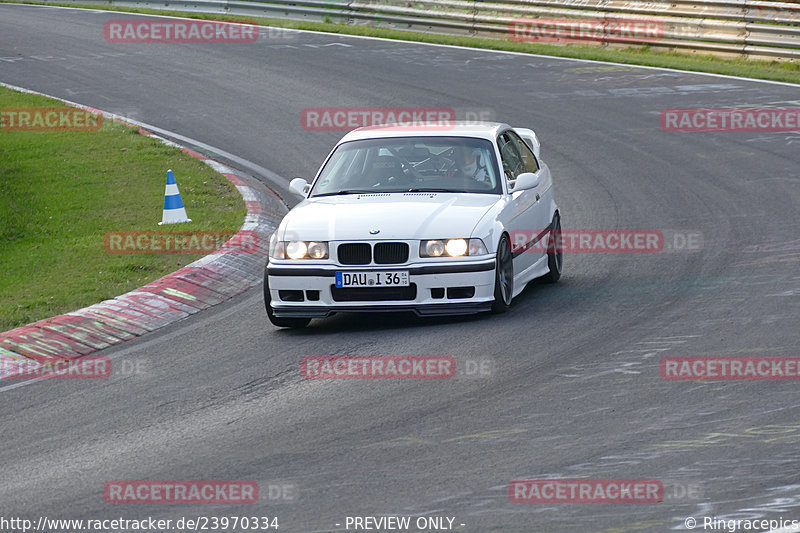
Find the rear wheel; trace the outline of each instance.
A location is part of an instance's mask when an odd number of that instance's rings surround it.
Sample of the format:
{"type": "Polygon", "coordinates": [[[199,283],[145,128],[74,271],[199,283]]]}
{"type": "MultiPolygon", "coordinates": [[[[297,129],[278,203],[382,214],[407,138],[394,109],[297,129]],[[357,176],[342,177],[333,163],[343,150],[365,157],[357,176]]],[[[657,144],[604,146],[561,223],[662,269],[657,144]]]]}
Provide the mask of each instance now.
{"type": "Polygon", "coordinates": [[[268,318],[272,324],[278,327],[291,328],[302,328],[306,326],[310,323],[311,318],[278,317],[274,315],[271,305],[271,296],[269,286],[269,281],[266,268],[265,267],[264,282],[264,298],[265,306],[268,318]]]}
{"type": "Polygon", "coordinates": [[[563,266],[563,248],[561,234],[561,230],[560,215],[556,213],[551,224],[550,237],[548,248],[548,273],[541,278],[548,283],[555,283],[560,279],[563,266]]]}
{"type": "Polygon", "coordinates": [[[496,257],[494,301],[492,307],[493,313],[503,313],[510,307],[513,293],[513,281],[514,275],[513,268],[512,255],[509,240],[507,235],[503,235],[499,243],[496,257]]]}

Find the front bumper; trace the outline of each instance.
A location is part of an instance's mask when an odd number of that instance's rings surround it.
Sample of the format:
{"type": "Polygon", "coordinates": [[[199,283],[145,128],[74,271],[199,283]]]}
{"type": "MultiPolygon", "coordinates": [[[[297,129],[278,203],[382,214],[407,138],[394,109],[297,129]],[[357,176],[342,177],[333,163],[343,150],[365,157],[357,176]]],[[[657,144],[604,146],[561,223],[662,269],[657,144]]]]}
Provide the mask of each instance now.
{"type": "Polygon", "coordinates": [[[269,262],[267,273],[273,314],[277,317],[322,318],[337,312],[387,312],[410,311],[422,316],[473,314],[489,310],[494,300],[495,260],[492,255],[467,261],[431,262],[402,265],[386,265],[361,267],[326,264],[295,264],[269,262]],[[336,289],[335,284],[336,271],[352,272],[397,271],[409,271],[409,288],[390,288],[336,289]]]}

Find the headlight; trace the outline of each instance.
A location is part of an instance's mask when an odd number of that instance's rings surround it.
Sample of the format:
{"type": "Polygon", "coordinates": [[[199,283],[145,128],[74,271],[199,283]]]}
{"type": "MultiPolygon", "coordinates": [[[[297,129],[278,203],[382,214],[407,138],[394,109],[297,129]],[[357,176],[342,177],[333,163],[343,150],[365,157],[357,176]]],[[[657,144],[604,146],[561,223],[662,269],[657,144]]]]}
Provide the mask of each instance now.
{"type": "Polygon", "coordinates": [[[468,246],[468,255],[483,255],[488,253],[488,252],[482,240],[477,238],[469,239],[468,246]]]}
{"type": "Polygon", "coordinates": [[[277,259],[285,259],[285,243],[281,241],[278,241],[276,233],[273,233],[270,239],[269,253],[269,257],[277,259]]]}
{"type": "Polygon", "coordinates": [[[468,251],[468,247],[466,239],[451,239],[446,242],[445,247],[447,254],[453,257],[464,256],[468,251]]]}
{"type": "Polygon", "coordinates": [[[311,259],[328,259],[328,246],[327,242],[315,241],[279,241],[271,244],[270,257],[277,259],[290,259],[294,260],[311,259]]]}
{"type": "Polygon", "coordinates": [[[313,259],[323,259],[327,258],[328,254],[327,244],[323,242],[308,242],[307,252],[309,257],[313,259]]]}
{"type": "Polygon", "coordinates": [[[445,245],[444,241],[440,240],[431,240],[427,241],[422,241],[420,249],[420,257],[437,257],[442,256],[445,252],[445,245]]]}
{"type": "Polygon", "coordinates": [[[488,253],[481,239],[476,238],[468,239],[462,239],[445,239],[423,240],[420,244],[420,257],[459,257],[469,255],[480,255],[488,253]]]}
{"type": "Polygon", "coordinates": [[[297,260],[305,258],[307,254],[307,246],[305,242],[301,241],[289,241],[286,246],[286,255],[291,259],[297,260]]]}

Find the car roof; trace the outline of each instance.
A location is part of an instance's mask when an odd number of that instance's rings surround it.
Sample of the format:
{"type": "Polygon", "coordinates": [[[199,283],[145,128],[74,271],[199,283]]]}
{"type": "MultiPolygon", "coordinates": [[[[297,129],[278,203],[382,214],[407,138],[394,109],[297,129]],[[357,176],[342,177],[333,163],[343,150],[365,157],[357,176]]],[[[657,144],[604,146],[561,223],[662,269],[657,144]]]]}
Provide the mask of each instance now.
{"type": "Polygon", "coordinates": [[[361,127],[346,134],[339,142],[346,142],[356,140],[383,138],[434,136],[440,136],[473,137],[486,139],[493,141],[500,132],[510,127],[506,124],[494,122],[454,121],[449,123],[435,123],[404,125],[388,125],[361,127]]]}

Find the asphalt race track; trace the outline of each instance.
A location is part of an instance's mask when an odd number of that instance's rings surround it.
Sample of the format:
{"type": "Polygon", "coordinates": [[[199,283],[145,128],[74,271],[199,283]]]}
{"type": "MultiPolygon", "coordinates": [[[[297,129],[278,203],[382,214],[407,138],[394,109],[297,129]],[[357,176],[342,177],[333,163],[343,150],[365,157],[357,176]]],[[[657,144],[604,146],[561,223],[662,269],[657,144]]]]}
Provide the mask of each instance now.
{"type": "Polygon", "coordinates": [[[554,174],[564,227],[663,229],[666,249],[658,253],[594,253],[566,255],[563,280],[555,285],[531,284],[505,315],[424,320],[404,315],[336,315],[298,331],[278,330],[267,322],[260,289],[105,352],[116,362],[138,362],[144,371],[102,380],[50,380],[21,386],[0,384],[0,516],[83,519],[278,516],[281,533],[345,531],[347,516],[437,516],[454,518],[453,528],[466,532],[660,532],[685,530],[685,518],[711,518],[800,519],[800,397],[794,380],[672,381],[660,377],[659,360],[671,356],[800,356],[800,133],[666,133],[658,124],[664,108],[800,106],[800,87],[670,71],[308,33],[266,35],[249,44],[112,44],[103,39],[103,21],[125,15],[20,5],[0,5],[0,80],[126,116],[204,143],[253,163],[245,172],[261,166],[285,178],[310,177],[342,132],[304,130],[299,117],[309,107],[449,107],[461,112],[484,112],[501,121],[535,129],[542,142],[542,155],[554,174]],[[300,358],[310,355],[451,355],[460,373],[447,380],[306,380],[299,373],[300,358]],[[261,498],[251,505],[111,505],[104,500],[104,484],[111,480],[256,480],[261,498]],[[512,479],[656,479],[664,483],[661,503],[515,503],[507,492],[512,479]],[[680,247],[687,235],[700,235],[691,251],[680,247]]]}

